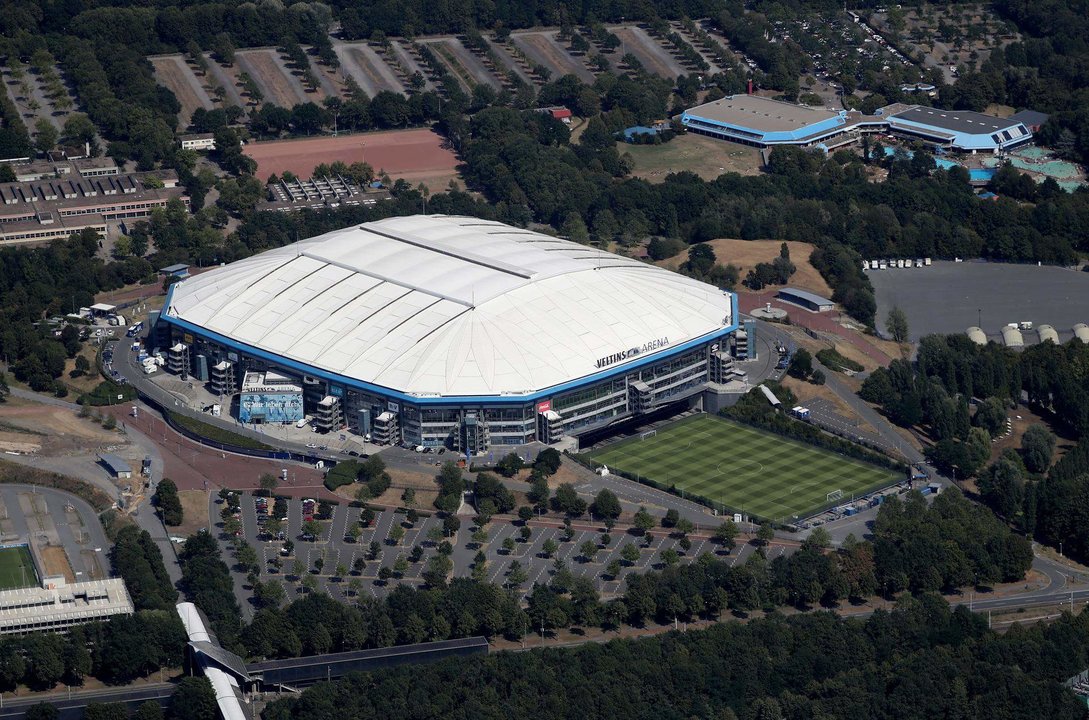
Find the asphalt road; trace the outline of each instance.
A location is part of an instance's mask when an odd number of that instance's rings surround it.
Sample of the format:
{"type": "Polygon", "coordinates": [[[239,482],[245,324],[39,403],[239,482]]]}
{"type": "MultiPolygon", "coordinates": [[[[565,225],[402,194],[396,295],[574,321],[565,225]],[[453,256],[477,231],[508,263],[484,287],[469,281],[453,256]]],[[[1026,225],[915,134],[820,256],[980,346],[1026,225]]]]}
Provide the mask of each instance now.
{"type": "Polygon", "coordinates": [[[92,703],[125,703],[131,710],[147,700],[158,701],[165,709],[169,698],[175,690],[175,685],[168,683],[155,683],[137,688],[107,688],[92,690],[79,690],[50,694],[34,693],[20,697],[5,697],[0,704],[0,720],[23,718],[29,708],[41,702],[46,702],[56,707],[59,711],[59,720],[82,720],[85,708],[92,703]]]}

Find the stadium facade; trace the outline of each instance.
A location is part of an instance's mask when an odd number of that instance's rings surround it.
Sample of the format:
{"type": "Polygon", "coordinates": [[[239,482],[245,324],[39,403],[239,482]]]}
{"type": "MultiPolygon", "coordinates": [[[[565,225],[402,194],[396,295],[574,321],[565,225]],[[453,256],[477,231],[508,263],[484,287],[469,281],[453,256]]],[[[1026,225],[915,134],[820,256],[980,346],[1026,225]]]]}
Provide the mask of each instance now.
{"type": "Polygon", "coordinates": [[[415,216],[389,219],[333,231],[174,283],[161,314],[170,370],[206,381],[215,393],[234,395],[242,378],[268,372],[300,388],[305,413],[323,430],[348,430],[379,442],[452,447],[463,452],[540,441],[551,443],[674,404],[701,402],[704,392],[718,392],[732,377],[731,336],[738,327],[736,295],[653,265],[561,239],[473,217],[415,216]]]}
{"type": "Polygon", "coordinates": [[[915,105],[895,104],[879,109],[872,115],[846,110],[839,111],[797,105],[753,95],[734,95],[712,101],[685,111],[680,122],[690,131],[763,148],[785,145],[819,148],[829,150],[854,142],[867,133],[889,133],[904,137],[921,139],[946,149],[962,152],[999,152],[1026,143],[1033,138],[1032,130],[1016,116],[1006,119],[974,112],[945,110],[915,105]]]}

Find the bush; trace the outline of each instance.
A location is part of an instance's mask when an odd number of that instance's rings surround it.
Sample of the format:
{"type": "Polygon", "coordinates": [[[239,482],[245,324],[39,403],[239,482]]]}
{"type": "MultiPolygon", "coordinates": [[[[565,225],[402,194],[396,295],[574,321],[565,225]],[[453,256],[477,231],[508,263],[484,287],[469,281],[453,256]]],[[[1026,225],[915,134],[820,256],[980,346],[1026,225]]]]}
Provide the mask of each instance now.
{"type": "Polygon", "coordinates": [[[137,396],[135,388],[130,385],[121,385],[111,380],[103,380],[91,391],[80,396],[78,402],[83,405],[100,406],[119,404],[135,400],[137,396]]]}
{"type": "Polygon", "coordinates": [[[831,370],[839,372],[846,370],[850,370],[854,372],[861,372],[864,368],[862,365],[844,356],[834,349],[830,348],[819,350],[816,354],[817,359],[826,367],[831,370]]]}

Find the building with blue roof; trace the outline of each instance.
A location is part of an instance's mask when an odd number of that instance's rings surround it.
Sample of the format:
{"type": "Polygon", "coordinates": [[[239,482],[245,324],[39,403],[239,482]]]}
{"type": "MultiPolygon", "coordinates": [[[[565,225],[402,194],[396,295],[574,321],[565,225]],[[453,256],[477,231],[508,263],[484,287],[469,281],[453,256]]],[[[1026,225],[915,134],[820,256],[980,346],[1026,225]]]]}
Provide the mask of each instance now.
{"type": "Polygon", "coordinates": [[[1029,142],[1033,135],[1031,127],[1015,117],[1006,119],[969,111],[950,111],[915,105],[892,105],[868,115],[853,111],[803,106],[754,95],[734,95],[712,101],[685,111],[680,122],[690,131],[762,148],[785,145],[820,148],[827,151],[857,141],[863,134],[886,133],[925,140],[942,149],[964,152],[998,152],[1029,142]]]}

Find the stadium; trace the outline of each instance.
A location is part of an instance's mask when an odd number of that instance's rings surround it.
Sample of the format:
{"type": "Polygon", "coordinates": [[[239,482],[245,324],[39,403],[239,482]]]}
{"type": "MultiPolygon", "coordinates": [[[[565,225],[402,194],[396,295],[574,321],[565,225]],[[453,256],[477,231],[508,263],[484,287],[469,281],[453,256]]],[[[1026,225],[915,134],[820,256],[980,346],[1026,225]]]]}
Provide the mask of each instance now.
{"type": "Polygon", "coordinates": [[[214,394],[239,396],[238,416],[249,422],[303,422],[310,417],[322,431],[348,430],[378,442],[452,447],[465,453],[538,441],[553,443],[627,419],[673,406],[698,406],[706,393],[719,394],[735,373],[730,345],[738,324],[736,295],[649,264],[562,239],[472,217],[414,216],[393,218],[334,231],[194,276],[172,285],[159,321],[170,371],[206,382],[214,394]]]}
{"type": "Polygon", "coordinates": [[[819,148],[829,150],[854,142],[867,133],[889,133],[899,136],[924,140],[942,148],[960,152],[997,152],[1029,142],[1034,134],[1018,116],[1005,119],[974,112],[945,110],[914,105],[894,104],[877,110],[874,115],[864,115],[858,111],[833,110],[803,106],[753,95],[734,95],[712,101],[685,111],[681,117],[682,124],[690,131],[762,148],[784,145],[819,148]]]}

